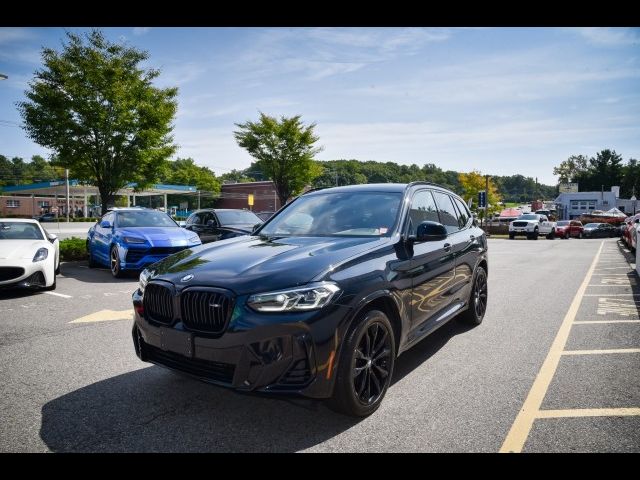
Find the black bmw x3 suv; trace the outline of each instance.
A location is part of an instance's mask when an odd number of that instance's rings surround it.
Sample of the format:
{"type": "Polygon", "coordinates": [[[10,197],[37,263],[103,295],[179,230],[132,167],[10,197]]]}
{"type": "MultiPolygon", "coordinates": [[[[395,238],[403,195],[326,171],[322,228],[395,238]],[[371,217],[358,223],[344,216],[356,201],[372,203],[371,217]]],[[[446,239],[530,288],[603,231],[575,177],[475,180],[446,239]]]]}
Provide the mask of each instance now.
{"type": "Polygon", "coordinates": [[[481,324],[487,305],[487,236],[478,228],[462,198],[435,184],[418,182],[409,184],[373,184],[348,186],[313,191],[296,198],[251,234],[183,250],[142,271],[139,289],[133,294],[134,314],[133,341],[139,359],[188,373],[206,381],[244,391],[299,394],[314,398],[328,398],[332,409],[354,416],[367,416],[378,408],[391,382],[396,357],[454,317],[471,324],[481,324]]]}

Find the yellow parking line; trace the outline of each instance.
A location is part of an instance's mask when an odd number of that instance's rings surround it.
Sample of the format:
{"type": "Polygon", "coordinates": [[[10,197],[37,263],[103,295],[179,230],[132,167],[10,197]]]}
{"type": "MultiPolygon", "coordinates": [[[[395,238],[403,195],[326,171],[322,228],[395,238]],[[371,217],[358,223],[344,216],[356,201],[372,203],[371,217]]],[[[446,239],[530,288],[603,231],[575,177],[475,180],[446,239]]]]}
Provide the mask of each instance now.
{"type": "Polygon", "coordinates": [[[612,324],[619,323],[640,323],[640,320],[596,320],[592,321],[573,321],[574,325],[579,324],[603,324],[614,323],[612,324]]]}
{"type": "Polygon", "coordinates": [[[618,349],[596,350],[577,350],[563,351],[561,355],[580,355],[603,354],[608,354],[631,353],[640,353],[640,348],[634,348],[630,349],[618,349]]]}
{"type": "Polygon", "coordinates": [[[67,323],[73,324],[78,323],[85,323],[106,321],[123,320],[133,320],[133,309],[122,310],[124,311],[102,310],[79,318],[67,323]]]}
{"type": "Polygon", "coordinates": [[[640,408],[597,408],[595,409],[577,409],[555,410],[540,410],[537,418],[556,418],[579,417],[615,416],[640,416],[640,408]]]}
{"type": "Polygon", "coordinates": [[[543,364],[536,378],[520,411],[516,417],[512,426],[502,446],[499,451],[503,453],[508,452],[521,452],[528,437],[545,395],[561,358],[562,352],[569,336],[571,325],[577,314],[583,297],[588,286],[604,245],[604,241],[602,241],[591,265],[568,310],[543,364]]]}

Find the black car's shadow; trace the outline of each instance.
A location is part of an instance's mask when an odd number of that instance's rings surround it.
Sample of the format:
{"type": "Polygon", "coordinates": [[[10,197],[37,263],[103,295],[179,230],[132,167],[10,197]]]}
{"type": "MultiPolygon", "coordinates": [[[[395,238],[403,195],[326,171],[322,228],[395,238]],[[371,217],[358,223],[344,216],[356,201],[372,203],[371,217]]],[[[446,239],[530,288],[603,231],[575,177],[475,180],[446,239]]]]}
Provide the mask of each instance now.
{"type": "Polygon", "coordinates": [[[28,297],[36,295],[43,291],[35,288],[4,288],[0,290],[0,300],[9,299],[15,299],[28,297]]]}
{"type": "MultiPolygon", "coordinates": [[[[48,402],[42,409],[41,438],[50,449],[57,452],[282,452],[298,451],[320,444],[357,424],[361,419],[345,416],[329,410],[323,402],[293,397],[279,398],[240,394],[206,384],[156,366],[152,366],[95,383],[48,402]]],[[[393,383],[397,382],[433,355],[454,336],[469,329],[453,321],[439,329],[397,360],[393,383]]],[[[392,386],[387,398],[394,392],[392,386]]]]}
{"type": "Polygon", "coordinates": [[[88,268],[88,261],[71,261],[61,263],[60,270],[63,277],[72,278],[79,281],[92,284],[99,283],[115,283],[128,282],[135,280],[139,277],[139,271],[123,272],[123,278],[115,278],[107,267],[88,268]]]}

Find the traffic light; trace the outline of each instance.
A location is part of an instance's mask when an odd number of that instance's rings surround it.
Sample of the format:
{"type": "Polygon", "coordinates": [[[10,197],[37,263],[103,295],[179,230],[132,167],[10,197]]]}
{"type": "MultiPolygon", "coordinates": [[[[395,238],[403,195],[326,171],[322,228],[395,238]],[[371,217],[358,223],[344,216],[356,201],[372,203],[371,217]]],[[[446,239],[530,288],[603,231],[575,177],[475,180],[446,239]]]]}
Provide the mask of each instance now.
{"type": "Polygon", "coordinates": [[[478,192],[478,207],[482,208],[486,208],[487,204],[486,193],[486,191],[482,191],[478,192]]]}

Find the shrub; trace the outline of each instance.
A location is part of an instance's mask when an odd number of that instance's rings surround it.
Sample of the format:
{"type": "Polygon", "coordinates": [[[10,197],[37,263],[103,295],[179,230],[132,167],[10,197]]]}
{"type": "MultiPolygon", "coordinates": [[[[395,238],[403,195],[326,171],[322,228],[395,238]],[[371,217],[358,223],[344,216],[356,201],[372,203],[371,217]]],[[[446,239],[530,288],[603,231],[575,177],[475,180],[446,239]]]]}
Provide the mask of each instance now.
{"type": "Polygon", "coordinates": [[[85,260],[87,257],[86,243],[86,239],[75,237],[71,237],[73,238],[65,239],[60,241],[60,258],[62,261],[85,260]]]}

